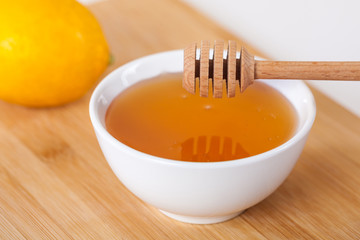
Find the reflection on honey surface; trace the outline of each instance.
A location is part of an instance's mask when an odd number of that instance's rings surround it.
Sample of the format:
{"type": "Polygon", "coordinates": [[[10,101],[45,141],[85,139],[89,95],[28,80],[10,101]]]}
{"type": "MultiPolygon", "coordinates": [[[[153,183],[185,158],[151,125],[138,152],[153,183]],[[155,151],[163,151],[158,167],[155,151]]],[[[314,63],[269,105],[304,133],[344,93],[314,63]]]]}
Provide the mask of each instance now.
{"type": "Polygon", "coordinates": [[[209,137],[205,136],[200,136],[197,138],[190,138],[184,141],[181,145],[181,160],[185,161],[202,162],[209,162],[213,159],[217,159],[217,161],[225,161],[231,159],[235,159],[239,156],[247,157],[250,156],[242,147],[239,143],[233,142],[232,138],[228,137],[213,136],[209,137]]]}

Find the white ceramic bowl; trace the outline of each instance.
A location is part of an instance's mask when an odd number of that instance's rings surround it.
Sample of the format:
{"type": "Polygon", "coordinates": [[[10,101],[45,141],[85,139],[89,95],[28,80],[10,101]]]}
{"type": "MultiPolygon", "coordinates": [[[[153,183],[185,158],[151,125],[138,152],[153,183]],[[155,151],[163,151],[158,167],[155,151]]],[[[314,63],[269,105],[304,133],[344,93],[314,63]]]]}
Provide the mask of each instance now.
{"type": "Polygon", "coordinates": [[[145,202],[154,206],[167,215],[175,219],[186,222],[203,224],[221,222],[236,216],[246,209],[256,204],[274,192],[290,173],[302,150],[315,117],[316,109],[312,93],[302,81],[293,80],[289,81],[279,80],[272,80],[266,82],[286,96],[296,109],[299,123],[295,135],[288,141],[279,147],[258,155],[242,159],[222,162],[200,163],[171,160],[150,155],[133,149],[123,144],[110,135],[106,130],[104,122],[107,109],[112,100],[125,89],[136,82],[168,72],[183,72],[183,53],[181,49],[147,56],[131,62],[119,68],[110,74],[97,86],[90,100],[90,117],[101,148],[109,164],[116,175],[129,190],[145,202]]]}

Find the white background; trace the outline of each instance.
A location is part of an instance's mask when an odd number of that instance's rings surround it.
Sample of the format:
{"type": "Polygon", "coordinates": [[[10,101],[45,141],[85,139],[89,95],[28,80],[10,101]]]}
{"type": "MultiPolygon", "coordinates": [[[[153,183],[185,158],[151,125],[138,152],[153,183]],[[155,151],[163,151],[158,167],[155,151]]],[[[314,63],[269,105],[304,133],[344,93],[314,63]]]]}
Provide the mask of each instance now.
{"type": "MultiPolygon", "coordinates": [[[[290,0],[217,0],[183,0],[216,21],[225,28],[262,52],[274,60],[335,61],[360,61],[360,1],[350,0],[335,1],[331,0],[304,0],[300,1],[290,0]]],[[[311,84],[336,101],[360,117],[360,82],[335,82],[311,81],[311,84]]]]}
{"type": "MultiPolygon", "coordinates": [[[[214,20],[222,26],[274,60],[334,61],[360,61],[360,1],[352,0],[297,0],[196,0],[182,0],[214,20]]],[[[360,117],[360,82],[340,82],[308,81],[314,86],[352,112],[360,117]]],[[[78,0],[82,3],[89,4],[102,0],[78,0]]]]}

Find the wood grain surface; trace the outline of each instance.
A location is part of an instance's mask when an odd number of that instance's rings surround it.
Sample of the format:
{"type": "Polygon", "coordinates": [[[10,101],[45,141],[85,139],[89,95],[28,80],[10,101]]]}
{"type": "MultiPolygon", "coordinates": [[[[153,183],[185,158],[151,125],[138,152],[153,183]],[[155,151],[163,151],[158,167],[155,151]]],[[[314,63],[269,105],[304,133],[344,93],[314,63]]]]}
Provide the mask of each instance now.
{"type": "MultiPolygon", "coordinates": [[[[318,110],[316,120],[303,153],[293,171],[281,187],[268,198],[234,219],[223,223],[210,225],[194,225],[178,222],[165,216],[152,207],[139,200],[122,185],[111,171],[99,148],[89,119],[88,108],[90,92],[81,100],[62,107],[43,109],[32,109],[0,102],[0,239],[360,239],[360,119],[345,110],[314,89],[318,110]]],[[[107,72],[133,59],[156,52],[182,48],[194,40],[209,39],[235,39],[241,41],[179,1],[163,0],[139,0],[125,1],[109,0],[89,6],[101,23],[115,59],[107,72]]],[[[246,45],[254,55],[262,55],[246,45]]]]}

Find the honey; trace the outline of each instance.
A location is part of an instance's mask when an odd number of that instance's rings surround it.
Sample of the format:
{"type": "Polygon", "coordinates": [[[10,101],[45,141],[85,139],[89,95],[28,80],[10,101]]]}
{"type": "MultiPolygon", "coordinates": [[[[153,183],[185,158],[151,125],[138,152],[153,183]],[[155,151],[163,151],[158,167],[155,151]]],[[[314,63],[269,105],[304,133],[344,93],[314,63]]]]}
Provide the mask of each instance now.
{"type": "Polygon", "coordinates": [[[182,88],[181,74],[165,74],[155,78],[142,81],[135,84],[126,89],[117,96],[110,105],[107,111],[105,121],[108,132],[121,142],[139,151],[159,157],[176,160],[199,162],[212,162],[239,159],[259,154],[277,147],[291,138],[297,128],[297,117],[295,109],[283,95],[273,88],[262,82],[255,82],[243,93],[237,92],[235,98],[214,98],[210,96],[206,98],[191,94],[182,88]]]}

